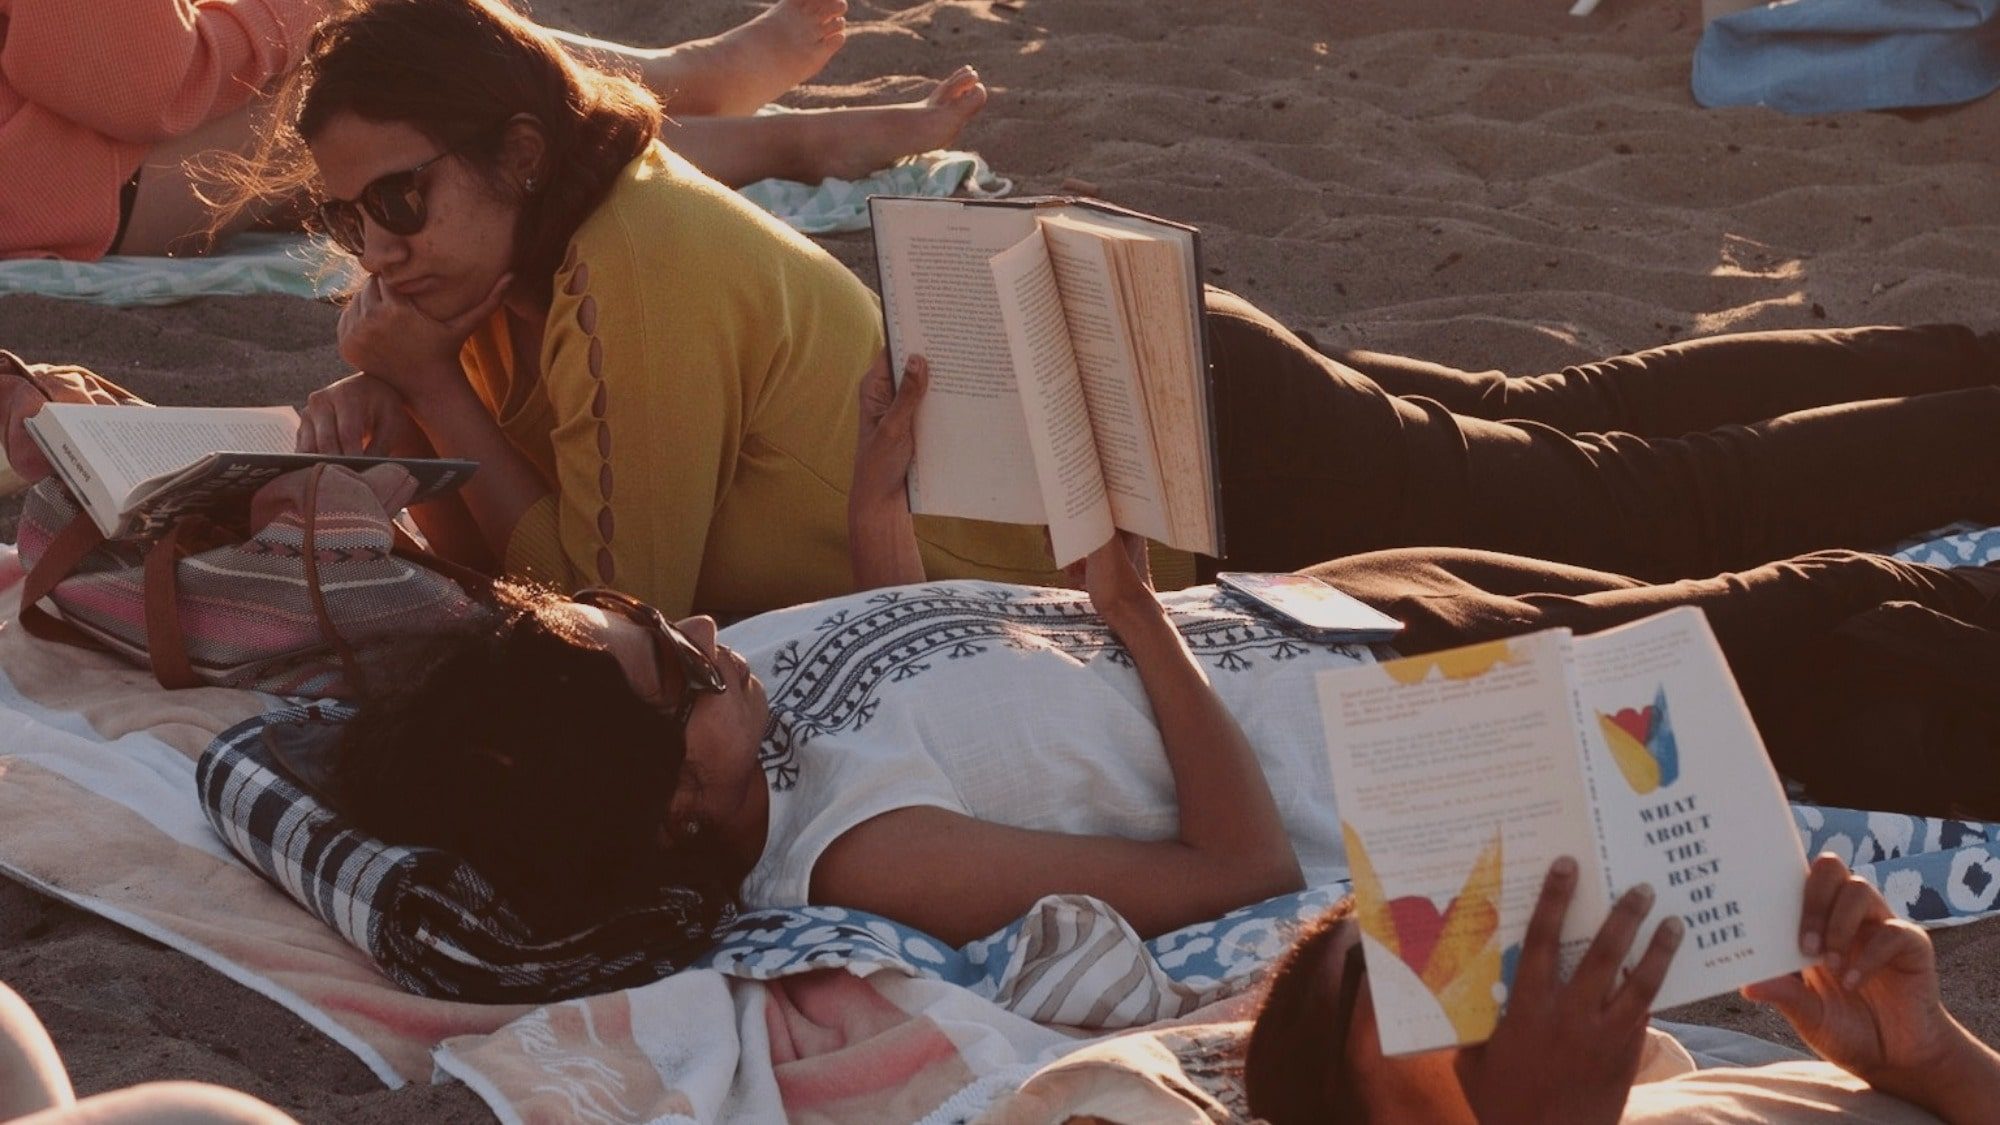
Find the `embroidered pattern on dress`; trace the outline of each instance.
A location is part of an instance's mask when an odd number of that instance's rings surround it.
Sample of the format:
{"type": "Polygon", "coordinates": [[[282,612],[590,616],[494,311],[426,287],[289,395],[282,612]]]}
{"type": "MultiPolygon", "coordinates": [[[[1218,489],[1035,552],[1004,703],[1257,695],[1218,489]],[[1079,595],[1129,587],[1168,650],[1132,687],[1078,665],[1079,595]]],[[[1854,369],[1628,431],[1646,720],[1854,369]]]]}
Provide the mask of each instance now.
{"type": "Polygon", "coordinates": [[[617,581],[615,558],[611,549],[616,523],[612,505],[615,482],[611,463],[612,439],[608,419],[608,387],[603,377],[604,347],[601,338],[596,334],[598,311],[594,297],[588,293],[589,263],[579,261],[576,248],[572,242],[565,265],[570,274],[563,288],[567,295],[580,298],[575,313],[577,325],[587,339],[587,365],[593,387],[590,399],[590,411],[596,427],[596,445],[601,461],[597,482],[599,505],[595,519],[596,531],[601,542],[595,558],[596,583],[610,585],[617,581]]]}
{"type": "MultiPolygon", "coordinates": [[[[808,639],[789,641],[776,651],[766,685],[772,714],[760,746],[760,762],[774,791],[790,790],[798,782],[797,752],[822,734],[862,729],[879,708],[878,689],[923,675],[941,662],[973,658],[998,646],[1019,651],[1058,651],[1085,663],[1102,658],[1130,667],[1132,658],[1085,600],[1070,592],[1016,590],[994,586],[957,587],[933,585],[877,593],[858,605],[850,602],[819,620],[808,639]]],[[[1262,660],[1287,661],[1314,651],[1361,651],[1307,641],[1222,603],[1219,595],[1207,603],[1175,605],[1168,612],[1197,659],[1219,673],[1242,673],[1262,660]]]]}

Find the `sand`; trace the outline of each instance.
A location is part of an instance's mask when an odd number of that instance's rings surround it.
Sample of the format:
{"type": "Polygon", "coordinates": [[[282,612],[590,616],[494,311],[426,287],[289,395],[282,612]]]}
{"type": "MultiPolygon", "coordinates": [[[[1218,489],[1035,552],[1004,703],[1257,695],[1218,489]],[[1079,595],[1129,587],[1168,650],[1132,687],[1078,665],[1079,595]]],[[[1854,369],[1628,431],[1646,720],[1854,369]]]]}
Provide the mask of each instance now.
{"type": "MultiPolygon", "coordinates": [[[[1476,4],[1455,0],[853,0],[851,42],[795,103],[904,100],[963,61],[977,65],[994,93],[963,139],[1026,192],[1084,183],[1108,200],[1200,224],[1211,281],[1246,294],[1323,341],[1524,372],[1718,330],[1951,320],[2000,324],[2000,99],[1936,112],[1791,118],[1757,110],[1703,111],[1687,95],[1688,62],[1700,29],[1696,0],[1607,0],[1591,19],[1570,19],[1558,0],[1476,4]]],[[[312,1121],[485,1120],[485,1109],[461,1086],[384,1092],[356,1061],[276,1007],[173,953],[9,884],[0,883],[0,974],[38,1006],[86,1093],[150,1078],[198,1077],[244,1088],[312,1121]]],[[[281,298],[210,300],[159,310],[112,310],[27,298],[0,298],[0,344],[32,358],[83,362],[162,402],[293,402],[342,369],[332,345],[333,309],[281,298]]],[[[754,9],[716,0],[543,0],[542,19],[604,36],[657,44],[718,31],[754,9]]],[[[1940,934],[1949,1002],[1990,1042],[2000,1039],[2000,927],[1990,924],[1940,934]]],[[[1693,1010],[1700,1018],[1774,1034],[1781,1021],[1725,999],[1693,1010]]],[[[868,274],[865,235],[829,239],[841,260],[868,274]]]]}

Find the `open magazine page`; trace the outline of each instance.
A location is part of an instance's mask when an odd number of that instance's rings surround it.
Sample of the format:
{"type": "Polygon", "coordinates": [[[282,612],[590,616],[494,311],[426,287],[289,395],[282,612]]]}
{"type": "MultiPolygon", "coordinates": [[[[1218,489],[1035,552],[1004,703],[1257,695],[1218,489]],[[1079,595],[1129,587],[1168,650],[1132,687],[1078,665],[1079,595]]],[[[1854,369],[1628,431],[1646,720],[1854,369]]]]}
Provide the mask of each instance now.
{"type": "Polygon", "coordinates": [[[1065,312],[1043,236],[1038,230],[991,260],[1014,366],[1020,373],[1020,398],[1032,447],[1055,562],[1062,567],[1079,560],[1112,536],[1113,522],[1087,404],[1065,319],[1065,312]]]}
{"type": "Polygon", "coordinates": [[[990,258],[1036,230],[1031,208],[973,206],[958,201],[876,199],[871,206],[892,369],[898,379],[910,354],[924,354],[931,366],[931,386],[916,421],[917,447],[909,478],[912,509],[919,514],[969,517],[1016,523],[1045,523],[1025,416],[1021,406],[990,258]]]}
{"type": "Polygon", "coordinates": [[[1578,704],[1588,752],[1587,771],[1616,889],[1649,882],[1658,896],[1646,933],[1670,912],[1680,914],[1688,929],[1655,1006],[1671,1007],[1804,967],[1796,945],[1806,862],[1779,782],[1703,614],[1690,606],[1575,641],[1578,704]]]}
{"type": "Polygon", "coordinates": [[[1571,855],[1581,865],[1578,889],[1563,932],[1565,957],[1578,956],[1609,907],[1578,751],[1567,662],[1567,632],[1553,632],[1320,674],[1318,688],[1384,1052],[1399,1054],[1485,1040],[1498,1018],[1525,931],[1550,862],[1571,855]]]}
{"type": "Polygon", "coordinates": [[[1119,528],[1164,542],[1173,538],[1165,498],[1167,483],[1163,478],[1129,327],[1141,321],[1128,321],[1108,242],[1139,238],[1116,229],[1095,229],[1086,222],[1058,213],[1043,216],[1041,228],[1059,291],[1114,521],[1119,528]]]}

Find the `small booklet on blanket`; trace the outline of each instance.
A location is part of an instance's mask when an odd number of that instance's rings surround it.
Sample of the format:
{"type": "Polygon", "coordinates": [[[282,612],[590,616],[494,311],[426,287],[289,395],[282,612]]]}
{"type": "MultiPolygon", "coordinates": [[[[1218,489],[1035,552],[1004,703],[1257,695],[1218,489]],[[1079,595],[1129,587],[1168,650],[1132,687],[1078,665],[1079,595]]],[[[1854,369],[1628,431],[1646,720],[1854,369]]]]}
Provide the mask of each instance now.
{"type": "Polygon", "coordinates": [[[463,460],[328,456],[293,452],[300,419],[292,407],[221,408],[120,406],[50,403],[24,423],[62,481],[108,538],[144,538],[161,533],[180,515],[215,512],[244,503],[253,491],[280,474],[320,463],[341,464],[360,469],[389,462],[403,467],[418,480],[417,501],[457,488],[475,471],[477,463],[463,460]]]}
{"type": "Polygon", "coordinates": [[[1105,541],[1117,527],[1184,550],[1220,557],[1223,547],[1212,396],[1205,340],[1197,233],[1193,228],[1082,199],[974,200],[877,196],[870,202],[890,359],[899,379],[908,356],[922,353],[930,362],[931,386],[917,420],[917,448],[908,481],[913,512],[1049,526],[1057,562],[1070,563],[1105,541]]]}
{"type": "Polygon", "coordinates": [[[1565,971],[1580,958],[1619,893],[1644,881],[1657,897],[1630,957],[1635,964],[1658,921],[1677,913],[1687,930],[1654,1007],[1684,1004],[1804,967],[1797,943],[1806,862],[1778,779],[1703,614],[1683,607],[1589,637],[1558,630],[1434,654],[1321,673],[1318,684],[1372,992],[1385,1052],[1399,1054],[1484,1041],[1498,1017],[1548,865],[1561,854],[1576,858],[1581,876],[1561,934],[1565,971]]]}

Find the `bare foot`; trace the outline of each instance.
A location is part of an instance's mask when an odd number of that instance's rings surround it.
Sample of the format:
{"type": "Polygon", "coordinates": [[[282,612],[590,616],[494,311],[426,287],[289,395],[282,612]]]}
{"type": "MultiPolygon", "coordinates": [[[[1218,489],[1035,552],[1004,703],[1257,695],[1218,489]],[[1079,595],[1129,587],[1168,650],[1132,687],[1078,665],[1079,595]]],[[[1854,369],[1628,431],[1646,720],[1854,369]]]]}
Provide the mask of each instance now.
{"type": "Polygon", "coordinates": [[[813,183],[827,178],[856,179],[889,165],[902,157],[951,145],[967,122],[984,107],[988,92],[973,68],[963,67],[935,86],[923,100],[896,105],[816,109],[746,117],[670,117],[662,122],[665,141],[710,176],[732,188],[771,177],[813,183]]]}
{"type": "Polygon", "coordinates": [[[643,73],[644,81],[663,99],[670,115],[748,115],[819,72],[845,42],[847,0],[777,0],[767,10],[724,34],[662,49],[643,73]]]}
{"type": "Polygon", "coordinates": [[[950,146],[968,122],[985,106],[989,92],[972,66],[962,66],[930,91],[923,100],[891,106],[859,107],[821,111],[826,123],[802,155],[812,178],[859,179],[904,157],[950,146]]]}

